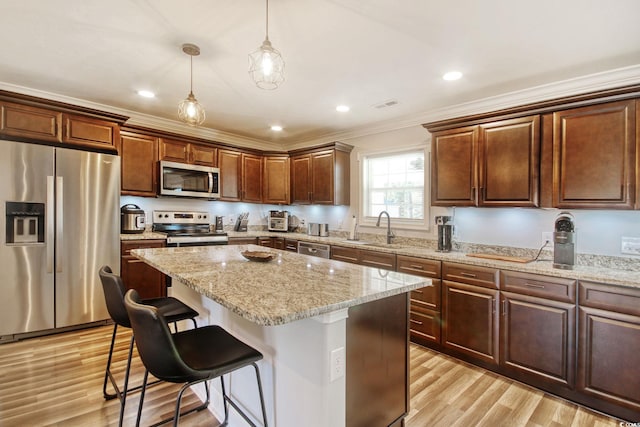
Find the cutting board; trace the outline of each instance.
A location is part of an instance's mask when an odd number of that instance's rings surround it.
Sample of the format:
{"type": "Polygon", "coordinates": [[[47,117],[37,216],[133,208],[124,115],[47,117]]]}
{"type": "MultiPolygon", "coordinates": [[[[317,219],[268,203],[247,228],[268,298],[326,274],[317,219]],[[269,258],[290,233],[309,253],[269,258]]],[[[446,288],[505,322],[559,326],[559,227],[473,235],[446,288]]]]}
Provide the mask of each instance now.
{"type": "Polygon", "coordinates": [[[528,263],[534,261],[534,259],[530,258],[517,257],[511,256],[492,254],[474,253],[466,254],[466,256],[473,257],[488,259],[492,259],[497,260],[514,262],[521,263],[528,263]]]}

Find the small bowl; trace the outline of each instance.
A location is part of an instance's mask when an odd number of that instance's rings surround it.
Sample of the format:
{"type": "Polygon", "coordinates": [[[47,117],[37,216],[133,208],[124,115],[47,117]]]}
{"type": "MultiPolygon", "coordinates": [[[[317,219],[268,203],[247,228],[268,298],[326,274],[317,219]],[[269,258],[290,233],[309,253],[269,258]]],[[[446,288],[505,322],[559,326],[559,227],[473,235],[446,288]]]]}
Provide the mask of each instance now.
{"type": "Polygon", "coordinates": [[[276,254],[272,252],[262,251],[244,251],[240,253],[243,257],[251,261],[262,262],[268,262],[272,260],[276,257],[276,254]]]}

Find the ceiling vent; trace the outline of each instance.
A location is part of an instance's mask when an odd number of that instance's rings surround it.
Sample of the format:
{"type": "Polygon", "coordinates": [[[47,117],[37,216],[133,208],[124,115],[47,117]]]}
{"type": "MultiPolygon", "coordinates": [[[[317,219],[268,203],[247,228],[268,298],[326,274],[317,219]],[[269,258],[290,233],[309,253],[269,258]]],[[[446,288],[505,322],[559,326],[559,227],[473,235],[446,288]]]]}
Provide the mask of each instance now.
{"type": "Polygon", "coordinates": [[[373,107],[377,109],[380,109],[390,107],[398,104],[398,101],[394,99],[390,100],[388,100],[381,103],[375,104],[373,107]]]}

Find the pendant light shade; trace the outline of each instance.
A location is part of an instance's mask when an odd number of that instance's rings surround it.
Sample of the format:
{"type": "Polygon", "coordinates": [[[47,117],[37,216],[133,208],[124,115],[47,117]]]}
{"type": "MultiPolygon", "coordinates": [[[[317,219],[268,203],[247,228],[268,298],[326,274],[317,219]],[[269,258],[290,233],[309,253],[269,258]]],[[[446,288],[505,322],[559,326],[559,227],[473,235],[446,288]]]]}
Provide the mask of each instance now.
{"type": "Polygon", "coordinates": [[[193,44],[183,44],[182,47],[183,52],[190,56],[190,92],[186,99],[181,101],[178,106],[178,116],[180,120],[190,125],[195,126],[201,125],[205,119],[205,111],[202,105],[198,102],[193,93],[193,56],[197,56],[201,53],[199,47],[193,44]]]}
{"type": "Polygon", "coordinates": [[[284,68],[285,64],[279,51],[273,48],[268,36],[268,0],[266,0],[266,36],[261,46],[254,52],[249,55],[249,72],[253,80],[258,87],[262,89],[271,90],[276,89],[284,80],[284,68]]]}

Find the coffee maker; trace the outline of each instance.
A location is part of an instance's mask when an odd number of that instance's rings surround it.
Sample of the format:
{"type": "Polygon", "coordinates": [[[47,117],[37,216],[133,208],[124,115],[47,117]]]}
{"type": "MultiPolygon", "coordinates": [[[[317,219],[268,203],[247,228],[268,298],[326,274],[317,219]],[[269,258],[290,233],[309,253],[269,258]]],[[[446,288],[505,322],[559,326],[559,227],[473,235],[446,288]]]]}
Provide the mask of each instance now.
{"type": "Polygon", "coordinates": [[[450,252],[452,248],[452,235],[453,231],[452,216],[435,216],[435,223],[437,226],[438,231],[437,252],[450,252]]]}
{"type": "Polygon", "coordinates": [[[569,213],[563,212],[558,215],[555,221],[555,226],[553,235],[554,247],[554,258],[553,267],[560,269],[573,269],[573,267],[576,263],[576,239],[575,226],[573,220],[573,216],[569,213]]]}

